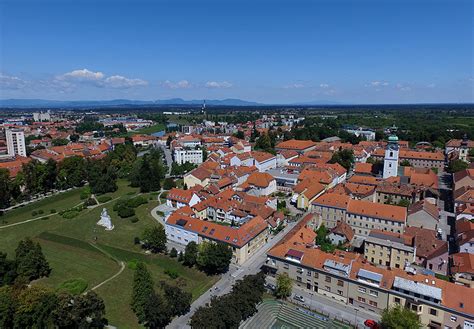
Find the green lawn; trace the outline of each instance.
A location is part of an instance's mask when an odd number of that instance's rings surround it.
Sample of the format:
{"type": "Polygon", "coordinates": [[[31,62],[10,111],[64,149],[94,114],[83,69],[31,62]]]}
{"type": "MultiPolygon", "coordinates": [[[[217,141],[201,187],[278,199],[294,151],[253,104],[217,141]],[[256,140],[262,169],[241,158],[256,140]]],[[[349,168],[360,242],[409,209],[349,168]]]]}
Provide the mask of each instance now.
{"type": "Polygon", "coordinates": [[[136,134],[150,134],[165,130],[165,125],[163,124],[156,124],[151,126],[139,129],[135,131],[130,132],[131,135],[136,134]]]}
{"type": "Polygon", "coordinates": [[[7,224],[10,224],[38,217],[51,214],[51,209],[54,209],[58,212],[74,206],[81,202],[80,195],[82,188],[78,188],[38,201],[17,209],[8,212],[4,215],[0,217],[0,226],[7,224]],[[34,211],[38,212],[38,210],[43,210],[43,214],[38,214],[32,217],[32,212],[34,211]]]}
{"type": "MultiPolygon", "coordinates": [[[[128,219],[122,219],[111,209],[118,198],[129,198],[139,193],[137,189],[129,187],[126,181],[118,181],[119,191],[109,194],[113,199],[92,209],[83,210],[78,216],[71,219],[65,219],[58,215],[50,215],[48,220],[39,220],[11,227],[0,229],[0,250],[8,253],[12,258],[18,241],[28,236],[39,242],[53,270],[50,277],[41,279],[37,283],[57,288],[65,281],[75,279],[85,280],[88,284],[88,289],[107,279],[119,271],[120,267],[116,260],[127,262],[133,260],[145,261],[156,283],[162,280],[175,284],[192,293],[194,299],[210,288],[219,278],[209,277],[199,271],[185,267],[175,260],[163,255],[146,255],[140,247],[134,244],[134,236],[140,236],[146,227],[157,225],[156,220],[150,215],[150,211],[159,204],[155,196],[146,204],[139,206],[136,210],[137,223],[133,223],[128,219]],[[111,231],[107,231],[96,225],[103,207],[107,208],[115,228],[111,231]],[[180,276],[176,279],[172,279],[163,272],[167,269],[175,270],[180,276]]],[[[130,309],[130,297],[134,271],[127,267],[118,277],[97,289],[97,293],[104,299],[109,323],[120,328],[138,328],[135,316],[130,309]]],[[[81,202],[80,189],[41,201],[42,205],[46,209],[54,208],[59,211],[76,205],[81,202]]],[[[31,219],[31,210],[25,207],[8,213],[9,222],[31,219]]]]}

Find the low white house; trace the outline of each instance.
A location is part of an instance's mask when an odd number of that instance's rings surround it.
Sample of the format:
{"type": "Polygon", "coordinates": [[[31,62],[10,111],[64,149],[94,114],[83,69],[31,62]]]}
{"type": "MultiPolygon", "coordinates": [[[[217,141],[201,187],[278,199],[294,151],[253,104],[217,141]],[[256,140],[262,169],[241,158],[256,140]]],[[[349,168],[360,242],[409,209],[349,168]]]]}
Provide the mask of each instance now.
{"type": "Polygon", "coordinates": [[[167,206],[175,208],[179,208],[187,206],[193,206],[201,201],[198,195],[194,191],[190,190],[186,190],[174,188],[168,192],[167,199],[167,206]]]}
{"type": "Polygon", "coordinates": [[[201,164],[203,161],[203,151],[200,149],[187,149],[178,147],[174,149],[174,161],[179,164],[184,164],[182,163],[189,162],[195,164],[201,164]]]}

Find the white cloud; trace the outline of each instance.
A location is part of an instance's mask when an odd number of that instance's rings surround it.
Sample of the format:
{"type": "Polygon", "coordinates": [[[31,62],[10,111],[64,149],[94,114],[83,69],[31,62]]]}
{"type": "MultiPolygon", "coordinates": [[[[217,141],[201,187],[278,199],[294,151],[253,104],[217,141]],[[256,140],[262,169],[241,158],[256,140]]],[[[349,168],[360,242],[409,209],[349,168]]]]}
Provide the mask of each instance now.
{"type": "Polygon", "coordinates": [[[287,89],[298,89],[303,88],[306,86],[300,83],[295,83],[293,84],[287,85],[282,88],[287,89]]]}
{"type": "Polygon", "coordinates": [[[389,85],[389,83],[385,81],[372,81],[371,83],[370,81],[370,86],[376,87],[387,86],[389,85]]]}
{"type": "Polygon", "coordinates": [[[162,84],[166,87],[172,89],[184,89],[189,88],[192,86],[190,82],[187,80],[182,80],[177,82],[173,82],[169,80],[167,80],[162,84]]]}
{"type": "Polygon", "coordinates": [[[63,88],[68,90],[72,90],[79,84],[89,84],[96,87],[109,88],[120,88],[124,89],[129,88],[148,85],[147,81],[141,79],[129,78],[119,75],[112,75],[107,77],[105,74],[99,71],[95,72],[84,68],[72,71],[55,77],[50,83],[55,87],[63,88]]]}
{"type": "Polygon", "coordinates": [[[213,81],[207,81],[205,85],[206,88],[228,88],[232,87],[232,84],[226,81],[219,82],[213,81]]]}
{"type": "Polygon", "coordinates": [[[322,83],[318,86],[321,88],[325,89],[329,88],[329,84],[325,83],[322,83]]]}
{"type": "Polygon", "coordinates": [[[397,83],[396,86],[397,89],[401,91],[411,91],[411,87],[400,83],[397,83]]]}
{"type": "Polygon", "coordinates": [[[15,76],[3,75],[5,74],[0,73],[0,88],[5,89],[16,90],[24,88],[27,84],[27,81],[24,80],[15,76]]]}
{"type": "Polygon", "coordinates": [[[60,79],[82,81],[99,81],[103,79],[105,75],[101,72],[94,72],[87,69],[80,69],[78,70],[74,70],[70,72],[64,74],[58,77],[60,79]]]}
{"type": "Polygon", "coordinates": [[[436,86],[436,84],[435,83],[431,83],[426,86],[429,88],[435,88],[436,86]]]}
{"type": "Polygon", "coordinates": [[[104,80],[105,85],[114,88],[129,88],[139,86],[144,86],[148,85],[148,82],[144,80],[140,79],[131,79],[118,75],[114,75],[109,77],[104,80]]]}

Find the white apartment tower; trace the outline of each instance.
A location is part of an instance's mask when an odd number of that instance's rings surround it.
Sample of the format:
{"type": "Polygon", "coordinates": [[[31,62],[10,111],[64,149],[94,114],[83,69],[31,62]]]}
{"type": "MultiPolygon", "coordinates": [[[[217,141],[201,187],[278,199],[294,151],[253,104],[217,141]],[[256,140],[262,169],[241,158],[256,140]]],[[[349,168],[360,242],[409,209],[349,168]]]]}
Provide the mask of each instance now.
{"type": "Polygon", "coordinates": [[[7,145],[8,155],[13,157],[17,155],[25,157],[27,156],[26,149],[24,133],[22,129],[8,129],[8,127],[5,131],[7,145]]]}
{"type": "Polygon", "coordinates": [[[388,143],[386,147],[384,160],[383,175],[384,179],[397,176],[398,171],[399,153],[398,137],[392,134],[388,139],[388,143]]]}

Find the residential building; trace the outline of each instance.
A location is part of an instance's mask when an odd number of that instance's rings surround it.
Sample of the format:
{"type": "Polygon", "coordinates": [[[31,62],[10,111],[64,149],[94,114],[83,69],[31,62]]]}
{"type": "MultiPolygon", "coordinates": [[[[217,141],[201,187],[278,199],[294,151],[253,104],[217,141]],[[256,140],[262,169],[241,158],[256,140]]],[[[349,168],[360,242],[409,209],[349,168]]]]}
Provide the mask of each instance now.
{"type": "Polygon", "coordinates": [[[474,254],[465,252],[461,252],[452,255],[451,273],[453,276],[456,283],[464,285],[471,288],[474,288],[474,254]]]}
{"type": "Polygon", "coordinates": [[[302,154],[312,150],[316,147],[317,143],[309,140],[298,140],[292,139],[290,140],[284,141],[276,145],[275,148],[276,151],[286,151],[291,150],[297,152],[297,153],[302,154]]]}
{"type": "Polygon", "coordinates": [[[190,149],[178,147],[175,147],[173,153],[174,161],[180,165],[187,162],[200,165],[203,161],[203,151],[200,149],[190,149]]]}
{"type": "Polygon", "coordinates": [[[413,244],[413,237],[401,234],[378,230],[372,230],[365,239],[364,244],[364,257],[373,264],[377,265],[404,269],[406,265],[411,264],[415,262],[416,250],[415,246],[413,244]]]}
{"type": "Polygon", "coordinates": [[[315,300],[324,301],[325,297],[334,302],[379,314],[385,309],[396,305],[400,305],[415,311],[424,327],[433,328],[469,328],[474,322],[474,305],[471,288],[459,285],[427,275],[406,272],[400,268],[381,268],[370,264],[364,259],[353,253],[338,251],[334,253],[326,253],[317,248],[312,247],[310,242],[313,237],[309,236],[305,239],[308,228],[309,222],[302,220],[276,245],[267,254],[267,260],[264,266],[264,270],[270,280],[280,274],[287,273],[292,280],[294,285],[314,295],[315,300]]]}
{"type": "Polygon", "coordinates": [[[185,190],[177,188],[173,188],[168,192],[167,197],[167,205],[174,208],[181,208],[187,206],[191,207],[200,202],[200,199],[196,192],[191,189],[185,190]]]}
{"type": "Polygon", "coordinates": [[[165,231],[168,240],[184,245],[194,240],[198,245],[204,241],[217,242],[221,242],[229,245],[232,249],[232,263],[241,265],[266,243],[268,236],[268,226],[265,220],[258,215],[239,227],[233,227],[221,225],[214,222],[201,220],[190,216],[183,215],[178,212],[174,212],[167,220],[165,224],[165,231]]]}
{"type": "Polygon", "coordinates": [[[439,226],[440,216],[440,211],[438,207],[429,200],[425,199],[413,204],[409,206],[408,210],[407,225],[422,228],[433,230],[437,230],[439,226]]]}
{"type": "Polygon", "coordinates": [[[25,140],[24,131],[18,128],[6,128],[5,131],[6,142],[7,144],[8,156],[12,157],[19,156],[25,157],[27,156],[25,140]]]}

